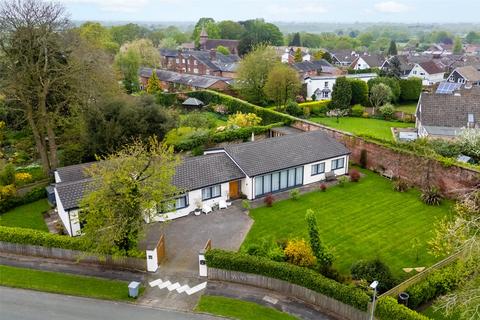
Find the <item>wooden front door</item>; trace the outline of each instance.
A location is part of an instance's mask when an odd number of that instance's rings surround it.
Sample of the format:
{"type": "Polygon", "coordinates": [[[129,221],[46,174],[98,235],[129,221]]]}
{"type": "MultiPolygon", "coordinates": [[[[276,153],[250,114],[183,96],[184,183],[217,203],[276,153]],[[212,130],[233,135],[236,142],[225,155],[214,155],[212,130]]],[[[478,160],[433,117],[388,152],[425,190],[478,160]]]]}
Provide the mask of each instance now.
{"type": "Polygon", "coordinates": [[[239,181],[237,180],[238,181],[233,181],[229,182],[229,198],[231,199],[235,199],[239,198],[240,194],[239,189],[239,181]]]}

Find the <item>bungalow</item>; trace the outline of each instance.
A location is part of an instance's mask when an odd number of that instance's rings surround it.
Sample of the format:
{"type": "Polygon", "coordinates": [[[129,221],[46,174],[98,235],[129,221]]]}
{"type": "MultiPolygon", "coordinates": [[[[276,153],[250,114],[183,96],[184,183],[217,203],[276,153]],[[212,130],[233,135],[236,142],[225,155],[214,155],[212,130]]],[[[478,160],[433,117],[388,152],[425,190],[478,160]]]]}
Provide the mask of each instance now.
{"type": "Polygon", "coordinates": [[[323,59],[319,60],[309,61],[305,61],[294,63],[291,65],[299,74],[302,80],[303,79],[308,76],[332,75],[339,75],[343,72],[340,69],[332,65],[327,61],[323,59]]]}
{"type": "Polygon", "coordinates": [[[416,63],[410,72],[408,78],[415,77],[422,78],[422,85],[432,85],[440,82],[444,80],[444,70],[439,66],[432,60],[424,62],[416,63]]]}
{"type": "MultiPolygon", "coordinates": [[[[251,142],[229,145],[225,147],[207,150],[204,155],[184,159],[177,167],[173,179],[173,184],[186,193],[176,198],[175,209],[167,213],[159,213],[154,220],[159,221],[174,219],[188,215],[196,209],[208,206],[212,207],[220,202],[244,197],[251,200],[270,194],[325,180],[327,172],[337,176],[348,174],[349,151],[345,146],[321,131],[310,131],[251,142]]],[[[78,214],[79,203],[85,191],[91,184],[91,179],[85,177],[83,171],[88,164],[81,164],[57,169],[55,191],[57,209],[68,232],[72,236],[78,235],[81,229],[78,214]]]]}
{"type": "MultiPolygon", "coordinates": [[[[315,96],[315,100],[324,100],[331,99],[331,95],[333,91],[333,86],[339,76],[337,75],[333,75],[331,76],[309,76],[305,78],[305,82],[307,86],[307,97],[315,96]]],[[[365,73],[361,74],[352,74],[344,76],[350,79],[358,79],[362,80],[366,82],[371,79],[377,77],[377,73],[365,73]]]]}
{"type": "Polygon", "coordinates": [[[454,138],[460,133],[463,128],[480,128],[480,87],[472,87],[469,89],[461,89],[458,84],[445,82],[441,84],[441,90],[440,88],[434,93],[426,92],[422,92],[417,106],[416,115],[416,127],[420,137],[446,138],[449,139],[454,138]]]}
{"type": "Polygon", "coordinates": [[[449,82],[464,84],[467,86],[474,86],[472,85],[479,86],[480,84],[480,68],[472,65],[467,66],[455,68],[449,76],[448,79],[449,82]]]}

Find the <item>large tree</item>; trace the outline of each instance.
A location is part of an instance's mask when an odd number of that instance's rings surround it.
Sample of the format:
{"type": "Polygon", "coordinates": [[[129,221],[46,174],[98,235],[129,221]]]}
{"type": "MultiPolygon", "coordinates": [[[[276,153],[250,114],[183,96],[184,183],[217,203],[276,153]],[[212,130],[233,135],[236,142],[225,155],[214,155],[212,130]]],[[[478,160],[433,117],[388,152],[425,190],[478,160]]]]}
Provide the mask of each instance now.
{"type": "Polygon", "coordinates": [[[249,52],[255,48],[259,45],[264,45],[268,44],[276,46],[280,46],[283,45],[283,35],[277,26],[271,23],[267,23],[261,19],[257,19],[253,20],[249,20],[240,22],[244,27],[246,31],[242,36],[238,48],[240,54],[243,55],[249,52]]]}
{"type": "Polygon", "coordinates": [[[244,56],[244,57],[240,63],[237,72],[237,78],[235,84],[236,88],[244,98],[253,103],[263,104],[267,101],[264,92],[264,87],[270,72],[279,62],[276,56],[273,48],[265,46],[257,46],[253,51],[244,56]]]}
{"type": "Polygon", "coordinates": [[[103,26],[97,22],[86,22],[76,29],[81,37],[90,42],[94,46],[98,48],[104,49],[110,53],[113,54],[119,49],[119,45],[115,42],[113,40],[110,30],[103,26]]]}
{"type": "Polygon", "coordinates": [[[373,113],[375,113],[375,109],[391,101],[392,93],[391,89],[387,85],[383,83],[380,83],[373,86],[370,91],[369,99],[371,104],[373,108],[373,113]]]}
{"type": "Polygon", "coordinates": [[[111,32],[113,40],[120,46],[127,42],[130,42],[142,38],[146,38],[150,31],[146,28],[137,24],[129,23],[130,24],[115,26],[111,27],[111,32]]]}
{"type": "Polygon", "coordinates": [[[301,83],[297,72],[289,66],[284,64],[278,64],[269,72],[267,80],[265,84],[264,90],[267,97],[271,100],[275,102],[279,109],[282,105],[286,105],[287,101],[295,98],[299,91],[301,87],[301,83]]]}
{"type": "Polygon", "coordinates": [[[389,56],[394,56],[398,54],[396,42],[393,40],[391,40],[389,47],[388,52],[387,52],[389,56]]]}
{"type": "Polygon", "coordinates": [[[229,20],[225,20],[218,23],[218,27],[220,31],[220,37],[223,39],[228,39],[239,40],[245,31],[245,29],[240,23],[229,20]]]}
{"type": "Polygon", "coordinates": [[[54,3],[31,0],[5,1],[0,7],[0,73],[0,89],[6,97],[8,105],[21,110],[32,132],[35,143],[44,171],[47,173],[56,168],[58,164],[56,131],[60,121],[65,121],[73,108],[86,106],[98,101],[102,93],[112,82],[112,72],[108,69],[109,64],[99,52],[89,43],[81,39],[77,33],[71,31],[69,22],[62,6],[54,3]]]}
{"type": "Polygon", "coordinates": [[[196,44],[198,45],[199,41],[199,38],[202,30],[206,31],[209,39],[216,39],[220,38],[220,30],[214,19],[212,18],[211,18],[204,17],[199,19],[199,20],[196,24],[193,31],[192,37],[196,44]]]}
{"type": "Polygon", "coordinates": [[[352,90],[351,85],[349,81],[346,77],[338,77],[333,87],[332,94],[332,100],[331,102],[333,109],[337,109],[344,110],[350,108],[350,104],[352,97],[352,90]]]}
{"type": "Polygon", "coordinates": [[[80,222],[84,225],[82,229],[85,239],[92,247],[94,251],[104,254],[123,255],[135,255],[139,254],[137,246],[143,230],[144,221],[154,217],[162,207],[166,209],[171,205],[178,190],[171,184],[177,161],[172,149],[168,148],[152,138],[148,143],[137,141],[114,153],[100,159],[101,160],[87,169],[87,173],[93,179],[87,192],[81,202],[80,222]]]}

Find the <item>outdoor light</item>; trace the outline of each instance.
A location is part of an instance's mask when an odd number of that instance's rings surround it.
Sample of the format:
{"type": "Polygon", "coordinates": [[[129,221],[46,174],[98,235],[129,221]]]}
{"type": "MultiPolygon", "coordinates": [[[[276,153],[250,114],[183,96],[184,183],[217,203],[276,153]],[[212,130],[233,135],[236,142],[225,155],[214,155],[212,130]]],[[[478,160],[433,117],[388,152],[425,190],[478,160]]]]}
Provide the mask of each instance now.
{"type": "Polygon", "coordinates": [[[373,320],[374,318],[375,303],[376,301],[377,287],[379,283],[379,282],[375,280],[375,281],[372,282],[369,287],[373,289],[374,289],[374,293],[372,302],[372,306],[371,311],[370,320],[373,320]]]}

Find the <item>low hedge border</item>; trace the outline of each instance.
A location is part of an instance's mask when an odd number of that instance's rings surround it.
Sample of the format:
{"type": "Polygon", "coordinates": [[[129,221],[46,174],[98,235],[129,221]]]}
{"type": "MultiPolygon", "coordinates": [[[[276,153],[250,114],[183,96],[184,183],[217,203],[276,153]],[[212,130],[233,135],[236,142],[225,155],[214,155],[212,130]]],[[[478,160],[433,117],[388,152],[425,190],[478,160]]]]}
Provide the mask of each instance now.
{"type": "Polygon", "coordinates": [[[14,243],[47,247],[83,251],[88,251],[88,248],[85,242],[81,238],[57,235],[42,231],[31,229],[12,227],[8,227],[0,226],[0,241],[14,243]]]}
{"type": "Polygon", "coordinates": [[[398,303],[394,298],[390,297],[383,297],[378,300],[376,305],[375,312],[376,317],[382,320],[429,320],[430,318],[425,316],[398,303]]]}
{"type": "Polygon", "coordinates": [[[241,253],[232,252],[216,249],[206,252],[206,259],[208,267],[261,275],[286,281],[312,290],[325,295],[361,310],[366,311],[370,298],[366,293],[356,288],[342,284],[327,278],[310,269],[300,267],[286,263],[273,261],[266,258],[253,256],[241,253]]]}
{"type": "Polygon", "coordinates": [[[7,199],[0,201],[0,214],[8,211],[18,206],[34,202],[43,198],[46,198],[46,191],[44,187],[40,187],[32,190],[27,193],[23,196],[17,196],[7,199]]]}

